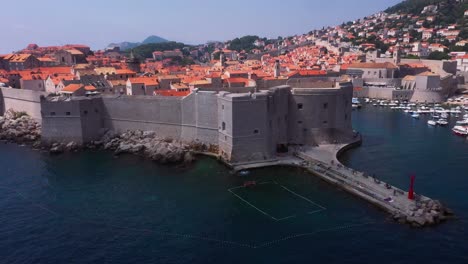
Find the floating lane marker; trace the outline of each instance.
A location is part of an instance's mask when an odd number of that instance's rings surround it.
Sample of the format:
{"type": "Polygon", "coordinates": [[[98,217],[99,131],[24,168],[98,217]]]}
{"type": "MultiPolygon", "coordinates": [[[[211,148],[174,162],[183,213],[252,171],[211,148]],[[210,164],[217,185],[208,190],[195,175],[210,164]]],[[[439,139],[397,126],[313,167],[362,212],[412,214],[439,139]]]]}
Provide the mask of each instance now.
{"type": "MultiPolygon", "coordinates": [[[[269,247],[289,240],[311,236],[313,236],[321,233],[332,232],[366,226],[376,223],[374,222],[369,222],[358,224],[351,224],[325,229],[320,229],[312,232],[295,234],[284,237],[259,244],[251,243],[245,243],[214,238],[207,237],[188,234],[174,233],[153,230],[151,229],[130,227],[104,223],[104,222],[86,219],[80,217],[63,215],[43,205],[31,202],[32,205],[41,209],[55,216],[74,220],[83,223],[92,224],[98,226],[109,227],[122,230],[137,232],[141,232],[145,234],[156,234],[164,236],[180,238],[181,239],[186,239],[210,242],[218,244],[251,249],[257,249],[269,247]]],[[[273,217],[249,203],[242,198],[231,191],[233,189],[238,189],[244,186],[229,189],[230,192],[251,206],[274,220],[279,221],[296,217],[295,215],[279,219],[273,217]]],[[[0,189],[8,190],[25,200],[31,200],[20,192],[14,189],[0,186],[0,189]]],[[[112,241],[117,241],[124,233],[120,231],[116,231],[117,234],[112,238],[112,241]]],[[[309,214],[323,211],[326,208],[319,206],[321,208],[325,208],[311,212],[309,214]]],[[[135,239],[136,241],[144,238],[146,236],[142,235],[135,239]]]]}

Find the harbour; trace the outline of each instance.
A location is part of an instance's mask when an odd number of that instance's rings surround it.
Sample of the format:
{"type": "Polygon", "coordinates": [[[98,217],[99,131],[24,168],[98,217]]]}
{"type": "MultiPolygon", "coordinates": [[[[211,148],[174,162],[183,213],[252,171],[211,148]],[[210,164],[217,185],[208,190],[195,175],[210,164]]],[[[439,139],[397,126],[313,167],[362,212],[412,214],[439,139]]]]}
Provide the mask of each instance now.
{"type": "Polygon", "coordinates": [[[364,138],[361,146],[342,153],[339,160],[344,166],[373,175],[379,180],[407,191],[410,175],[416,175],[415,192],[441,201],[456,213],[456,219],[423,231],[395,223],[392,218],[369,203],[300,169],[292,167],[272,167],[249,171],[249,176],[236,176],[214,159],[200,159],[195,165],[185,168],[161,166],[137,157],[123,156],[117,159],[109,152],[87,152],[52,156],[10,144],[0,144],[0,153],[9,153],[1,162],[3,170],[0,186],[10,189],[2,189],[0,207],[3,211],[0,231],[7,239],[1,242],[2,254],[6,262],[13,259],[26,263],[40,259],[53,264],[86,255],[85,261],[108,261],[123,263],[137,259],[159,261],[162,253],[165,257],[164,262],[176,262],[182,258],[191,258],[194,263],[208,262],[213,259],[220,261],[243,261],[246,257],[253,261],[305,261],[313,257],[338,261],[344,256],[357,263],[353,256],[361,256],[358,261],[370,261],[380,258],[382,253],[373,249],[377,243],[384,248],[389,260],[403,262],[408,258],[423,261],[462,263],[466,260],[464,242],[466,235],[468,205],[464,197],[468,183],[466,179],[467,143],[463,138],[454,136],[448,128],[432,127],[403,113],[388,109],[363,106],[361,110],[353,112],[353,126],[364,138]],[[277,219],[295,216],[281,221],[273,221],[232,194],[228,190],[242,185],[247,180],[279,183],[262,185],[262,192],[247,189],[242,192],[232,191],[277,219]],[[327,209],[313,214],[308,213],[321,209],[280,187],[282,186],[327,209]],[[341,248],[339,256],[326,249],[341,248]],[[407,251],[401,255],[401,244],[407,246],[407,251]],[[40,245],[47,243],[51,246],[44,250],[40,245]],[[429,161],[436,166],[426,166],[429,161]],[[134,252],[139,252],[139,257],[135,258],[134,252]]]}

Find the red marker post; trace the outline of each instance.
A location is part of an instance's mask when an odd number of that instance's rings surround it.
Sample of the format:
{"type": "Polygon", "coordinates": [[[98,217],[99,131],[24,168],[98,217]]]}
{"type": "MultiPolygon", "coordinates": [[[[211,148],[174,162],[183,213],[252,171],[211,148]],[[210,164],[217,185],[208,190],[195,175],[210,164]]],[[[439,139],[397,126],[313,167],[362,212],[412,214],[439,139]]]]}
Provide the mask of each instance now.
{"type": "Polygon", "coordinates": [[[408,194],[408,199],[410,200],[414,200],[414,187],[415,177],[413,174],[410,179],[411,183],[410,181],[410,188],[408,194]]]}

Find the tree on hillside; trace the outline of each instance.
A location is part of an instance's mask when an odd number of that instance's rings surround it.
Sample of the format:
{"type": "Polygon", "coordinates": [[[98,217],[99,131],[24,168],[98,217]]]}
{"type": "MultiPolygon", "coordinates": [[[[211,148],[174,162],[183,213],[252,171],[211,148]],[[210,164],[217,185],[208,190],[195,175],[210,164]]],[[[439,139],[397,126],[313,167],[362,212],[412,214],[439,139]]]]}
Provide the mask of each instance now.
{"type": "Polygon", "coordinates": [[[431,53],[430,53],[428,57],[429,60],[446,60],[450,59],[450,57],[447,53],[443,52],[436,51],[431,53]]]}
{"type": "Polygon", "coordinates": [[[177,42],[166,42],[162,43],[153,43],[141,45],[133,49],[133,53],[137,58],[142,59],[151,58],[154,51],[164,51],[178,49],[182,50],[182,52],[185,47],[190,47],[190,46],[177,42]]]}
{"type": "Polygon", "coordinates": [[[248,35],[250,36],[245,36],[240,38],[236,38],[232,40],[229,46],[229,49],[238,51],[239,52],[243,50],[249,52],[257,47],[254,44],[255,41],[259,39],[261,39],[257,36],[252,36],[248,35]]]}

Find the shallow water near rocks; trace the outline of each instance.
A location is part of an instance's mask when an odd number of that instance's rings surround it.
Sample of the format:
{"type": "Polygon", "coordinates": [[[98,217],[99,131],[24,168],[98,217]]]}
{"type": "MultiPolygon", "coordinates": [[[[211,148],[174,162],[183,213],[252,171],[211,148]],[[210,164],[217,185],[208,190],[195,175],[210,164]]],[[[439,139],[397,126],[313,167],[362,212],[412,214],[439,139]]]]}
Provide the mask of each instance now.
{"type": "Polygon", "coordinates": [[[259,263],[298,263],[315,261],[331,263],[408,263],[418,261],[429,263],[467,263],[468,207],[468,141],[452,135],[449,128],[427,126],[425,118],[414,120],[408,115],[386,109],[368,107],[353,113],[353,127],[364,135],[363,146],[347,152],[340,159],[348,166],[374,174],[381,179],[407,190],[410,174],[416,174],[416,191],[442,202],[456,212],[457,218],[439,226],[420,230],[394,223],[386,214],[375,207],[301,170],[292,168],[270,168],[252,171],[248,176],[241,177],[231,174],[225,166],[210,158],[201,158],[189,167],[162,166],[136,156],[122,156],[116,159],[111,152],[86,152],[53,156],[13,144],[0,144],[0,255],[2,263],[131,263],[135,262],[168,263],[259,263]],[[263,185],[258,190],[241,187],[246,180],[255,180],[263,185]]]}

